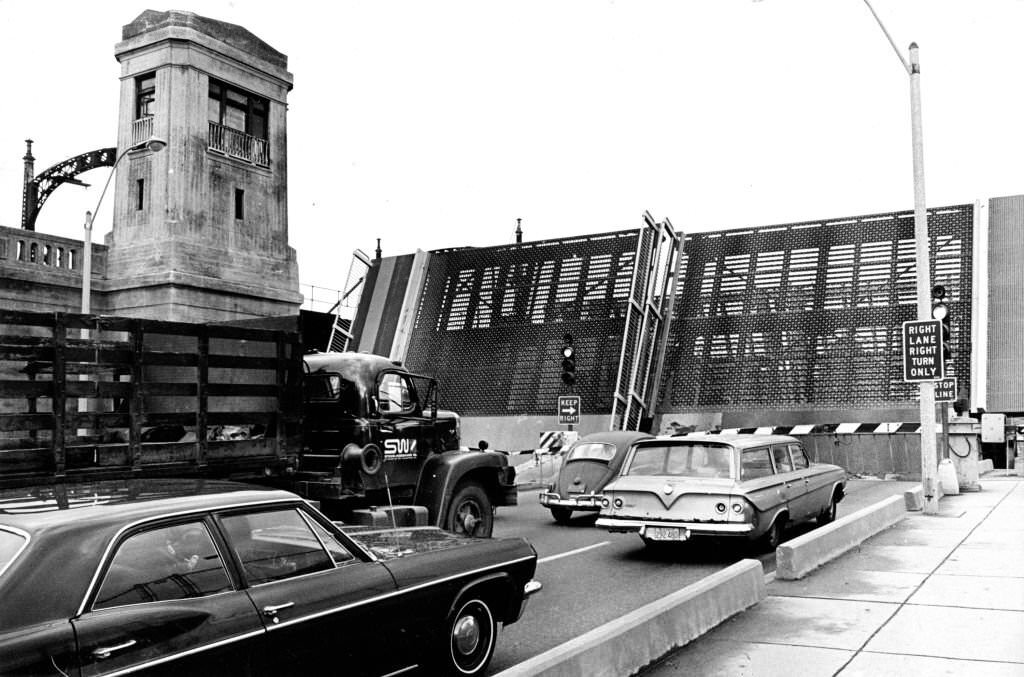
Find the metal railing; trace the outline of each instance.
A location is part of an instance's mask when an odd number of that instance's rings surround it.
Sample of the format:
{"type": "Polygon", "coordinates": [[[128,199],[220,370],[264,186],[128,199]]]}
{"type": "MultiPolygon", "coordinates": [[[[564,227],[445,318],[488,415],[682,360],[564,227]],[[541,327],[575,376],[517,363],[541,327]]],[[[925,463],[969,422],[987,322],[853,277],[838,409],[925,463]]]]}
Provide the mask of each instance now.
{"type": "Polygon", "coordinates": [[[268,141],[211,121],[209,125],[209,149],[236,158],[261,166],[267,167],[270,163],[268,141]]]}
{"type": "Polygon", "coordinates": [[[133,121],[131,131],[131,146],[136,146],[144,143],[153,136],[154,128],[154,116],[147,116],[133,121]]]}

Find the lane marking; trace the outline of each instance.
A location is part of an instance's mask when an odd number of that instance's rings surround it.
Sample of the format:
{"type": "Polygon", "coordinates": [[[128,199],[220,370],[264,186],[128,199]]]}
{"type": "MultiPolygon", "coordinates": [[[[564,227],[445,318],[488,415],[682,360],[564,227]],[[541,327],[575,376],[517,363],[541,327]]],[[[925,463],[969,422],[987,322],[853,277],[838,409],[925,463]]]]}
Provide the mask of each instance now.
{"type": "Polygon", "coordinates": [[[607,541],[604,541],[595,544],[558,554],[539,559],[538,560],[538,564],[544,563],[584,552],[593,549],[607,545],[611,542],[607,541]]]}

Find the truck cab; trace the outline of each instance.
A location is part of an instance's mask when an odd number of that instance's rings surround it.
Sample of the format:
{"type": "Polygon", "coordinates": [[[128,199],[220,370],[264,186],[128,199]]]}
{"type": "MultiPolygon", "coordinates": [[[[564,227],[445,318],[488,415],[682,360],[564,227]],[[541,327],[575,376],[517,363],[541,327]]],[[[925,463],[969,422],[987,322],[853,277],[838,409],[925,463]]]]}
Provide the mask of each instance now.
{"type": "Polygon", "coordinates": [[[319,501],[324,512],[350,523],[375,525],[430,524],[472,536],[489,536],[493,525],[493,507],[516,504],[515,473],[503,453],[460,447],[459,415],[438,409],[438,391],[436,379],[407,371],[401,364],[378,355],[347,352],[339,353],[315,353],[304,356],[303,397],[303,444],[294,478],[301,485],[303,495],[319,501]]]}

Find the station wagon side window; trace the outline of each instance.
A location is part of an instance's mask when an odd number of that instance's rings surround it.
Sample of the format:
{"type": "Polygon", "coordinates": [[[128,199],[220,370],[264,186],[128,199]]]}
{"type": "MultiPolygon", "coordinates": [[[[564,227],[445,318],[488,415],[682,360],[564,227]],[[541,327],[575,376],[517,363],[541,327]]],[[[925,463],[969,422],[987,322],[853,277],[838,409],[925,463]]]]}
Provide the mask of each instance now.
{"type": "Polygon", "coordinates": [[[416,409],[411,388],[407,378],[397,373],[385,373],[379,378],[378,395],[379,406],[382,414],[411,413],[416,409]]]}
{"type": "Polygon", "coordinates": [[[201,520],[145,530],[131,535],[118,546],[103,579],[92,608],[99,609],[150,602],[180,599],[210,595],[231,589],[231,584],[220,555],[205,524],[201,520]]]}
{"type": "Polygon", "coordinates": [[[809,469],[810,463],[803,447],[799,444],[790,443],[788,446],[796,469],[809,469]]]}
{"type": "Polygon", "coordinates": [[[774,473],[768,447],[761,447],[757,448],[743,450],[741,456],[741,481],[770,476],[774,473]]]}
{"type": "Polygon", "coordinates": [[[248,582],[254,585],[334,568],[334,560],[295,506],[255,512],[239,513],[224,515],[220,519],[230,545],[239,559],[248,582]]]}
{"type": "Polygon", "coordinates": [[[778,473],[793,472],[793,467],[786,444],[776,444],[771,447],[773,459],[778,473]]]}

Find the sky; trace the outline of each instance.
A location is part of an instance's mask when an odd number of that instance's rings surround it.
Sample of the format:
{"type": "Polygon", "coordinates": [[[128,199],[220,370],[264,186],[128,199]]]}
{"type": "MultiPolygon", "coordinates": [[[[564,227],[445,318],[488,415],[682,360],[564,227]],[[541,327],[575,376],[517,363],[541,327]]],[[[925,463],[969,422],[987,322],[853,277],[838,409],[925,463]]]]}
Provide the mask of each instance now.
{"type": "MultiPolygon", "coordinates": [[[[379,237],[384,256],[456,246],[484,247],[514,242],[517,217],[528,241],[639,228],[644,211],[686,233],[820,220],[914,208],[909,76],[863,0],[478,0],[188,1],[158,4],[150,0],[0,0],[0,52],[5,100],[0,112],[0,225],[19,227],[25,139],[33,138],[36,174],[66,158],[115,144],[120,70],[113,53],[123,27],[146,9],[180,9],[243,26],[287,56],[295,86],[288,98],[289,240],[296,250],[302,287],[342,288],[355,249],[372,255],[379,237]]],[[[903,56],[912,41],[920,46],[926,199],[929,208],[1024,193],[1024,39],[1024,0],[870,0],[903,56]]],[[[85,210],[93,210],[109,169],[99,168],[80,177],[93,187],[61,186],[40,211],[37,231],[81,239],[85,210]]],[[[110,194],[96,219],[94,242],[110,230],[110,194]]]]}

